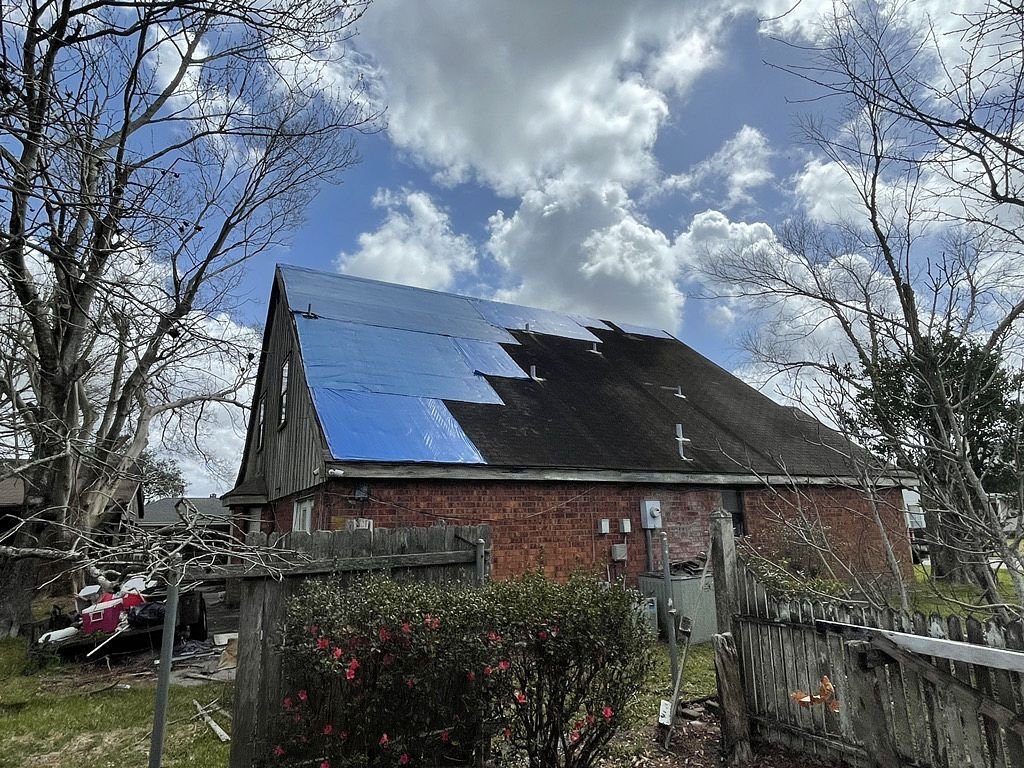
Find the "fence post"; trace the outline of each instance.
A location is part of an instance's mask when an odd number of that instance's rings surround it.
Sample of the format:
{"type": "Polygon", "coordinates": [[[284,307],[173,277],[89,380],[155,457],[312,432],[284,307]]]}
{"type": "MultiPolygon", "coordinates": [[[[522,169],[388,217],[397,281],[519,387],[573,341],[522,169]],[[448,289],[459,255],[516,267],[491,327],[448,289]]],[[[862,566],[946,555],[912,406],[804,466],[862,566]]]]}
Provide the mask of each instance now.
{"type": "MultiPolygon", "coordinates": [[[[854,663],[848,681],[852,706],[852,719],[855,734],[861,742],[875,768],[898,768],[901,764],[888,724],[887,713],[890,708],[883,700],[880,677],[874,670],[875,665],[870,659],[879,653],[872,650],[870,642],[864,641],[848,641],[845,646],[854,663]]],[[[937,723],[932,723],[932,727],[938,731],[941,726],[937,723]]],[[[944,734],[939,733],[940,738],[945,738],[944,734]]]]}
{"type": "Polygon", "coordinates": [[[712,639],[715,653],[715,662],[719,699],[722,715],[722,739],[726,765],[741,766],[749,764],[753,759],[750,743],[750,731],[741,680],[740,663],[734,637],[730,632],[714,634],[712,639]]]}
{"type": "Polygon", "coordinates": [[[714,583],[715,601],[717,628],[719,633],[731,632],[733,619],[738,612],[738,583],[736,549],[731,515],[720,507],[711,513],[711,558],[714,583]]]}
{"type": "Polygon", "coordinates": [[[475,545],[476,563],[476,582],[478,586],[484,585],[487,578],[486,553],[486,541],[482,538],[478,538],[475,545]]]}

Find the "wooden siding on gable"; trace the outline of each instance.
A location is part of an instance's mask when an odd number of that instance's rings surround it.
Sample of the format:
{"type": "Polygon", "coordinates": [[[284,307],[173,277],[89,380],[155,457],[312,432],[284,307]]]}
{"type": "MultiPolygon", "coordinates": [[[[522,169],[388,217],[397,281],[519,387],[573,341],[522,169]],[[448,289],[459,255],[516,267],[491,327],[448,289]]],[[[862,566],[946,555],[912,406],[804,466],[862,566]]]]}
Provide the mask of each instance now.
{"type": "Polygon", "coordinates": [[[266,482],[268,501],[301,492],[321,482],[324,477],[324,446],[320,428],[307,386],[293,321],[280,284],[276,283],[265,351],[252,407],[257,408],[261,397],[266,396],[263,440],[261,447],[254,413],[250,421],[243,481],[263,476],[266,482]],[[279,426],[281,370],[285,359],[290,359],[285,422],[279,426]]]}

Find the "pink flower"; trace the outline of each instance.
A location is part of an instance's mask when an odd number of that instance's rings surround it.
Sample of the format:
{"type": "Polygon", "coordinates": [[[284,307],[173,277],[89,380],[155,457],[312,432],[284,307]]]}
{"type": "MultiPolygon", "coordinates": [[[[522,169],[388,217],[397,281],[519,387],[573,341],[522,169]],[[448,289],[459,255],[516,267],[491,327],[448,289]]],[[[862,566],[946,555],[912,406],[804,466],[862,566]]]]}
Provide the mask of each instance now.
{"type": "Polygon", "coordinates": [[[414,688],[416,684],[416,682],[414,678],[407,678],[406,683],[407,687],[410,689],[414,688]]]}
{"type": "Polygon", "coordinates": [[[382,642],[386,642],[391,639],[391,635],[389,631],[386,627],[380,627],[378,634],[379,637],[382,642]]]}
{"type": "Polygon", "coordinates": [[[338,735],[338,738],[343,741],[347,739],[348,733],[346,730],[341,730],[338,735]]]}
{"type": "Polygon", "coordinates": [[[332,653],[335,660],[339,660],[343,655],[343,649],[339,647],[335,647],[332,653]]]}
{"type": "Polygon", "coordinates": [[[475,672],[471,670],[467,672],[466,677],[467,681],[471,682],[475,681],[476,677],[475,672]]]}
{"type": "Polygon", "coordinates": [[[300,701],[304,702],[308,700],[308,692],[304,689],[300,689],[297,694],[300,701]]]}
{"type": "Polygon", "coordinates": [[[483,669],[483,674],[486,676],[490,676],[492,672],[493,671],[491,666],[490,665],[486,665],[483,669]]]}
{"type": "Polygon", "coordinates": [[[403,753],[399,758],[399,764],[403,765],[407,765],[411,760],[411,756],[407,753],[403,753]]]}
{"type": "Polygon", "coordinates": [[[527,696],[523,693],[519,691],[515,691],[515,699],[518,704],[522,705],[527,702],[527,696]]]}
{"type": "Polygon", "coordinates": [[[544,630],[540,630],[537,634],[538,639],[542,641],[546,641],[549,637],[548,632],[544,630]]]}
{"type": "Polygon", "coordinates": [[[577,730],[573,730],[570,734],[570,743],[574,744],[579,741],[580,737],[580,732],[577,730]]]}
{"type": "Polygon", "coordinates": [[[283,705],[286,710],[290,710],[293,705],[293,701],[290,697],[286,697],[283,701],[283,705]]]}
{"type": "Polygon", "coordinates": [[[401,631],[405,634],[410,634],[412,631],[412,625],[408,622],[404,622],[401,626],[401,631]]]}
{"type": "Polygon", "coordinates": [[[385,733],[379,738],[379,746],[386,747],[389,743],[389,736],[385,733]]]}
{"type": "Polygon", "coordinates": [[[426,614],[424,617],[424,624],[432,630],[437,630],[440,626],[440,619],[431,615],[432,614],[426,614]]]}
{"type": "Polygon", "coordinates": [[[441,732],[440,737],[441,741],[445,743],[449,743],[450,739],[449,731],[446,729],[441,732]]]}
{"type": "Polygon", "coordinates": [[[497,632],[492,630],[488,632],[487,637],[488,641],[493,643],[500,642],[502,638],[497,632]]]}
{"type": "Polygon", "coordinates": [[[506,740],[510,740],[512,736],[512,732],[511,729],[506,727],[503,731],[503,735],[506,740]]]}
{"type": "Polygon", "coordinates": [[[356,675],[356,671],[354,669],[350,668],[346,670],[345,675],[346,680],[350,681],[355,679],[356,675]]]}
{"type": "Polygon", "coordinates": [[[586,724],[589,726],[593,726],[596,722],[596,718],[592,715],[588,715],[586,719],[586,724]]]}
{"type": "Polygon", "coordinates": [[[610,721],[610,720],[614,714],[614,710],[609,706],[606,705],[602,710],[602,715],[606,721],[610,721]]]}
{"type": "Polygon", "coordinates": [[[329,647],[330,643],[328,639],[324,637],[322,637],[317,640],[317,648],[320,650],[325,650],[329,647]]]}
{"type": "Polygon", "coordinates": [[[349,669],[354,671],[359,669],[360,664],[357,658],[352,658],[348,665],[349,669]]]}
{"type": "Polygon", "coordinates": [[[500,660],[498,666],[498,668],[503,671],[507,671],[511,666],[509,660],[500,660]]]}
{"type": "Polygon", "coordinates": [[[332,724],[329,723],[323,726],[323,734],[327,736],[332,735],[334,729],[332,724]]]}
{"type": "Polygon", "coordinates": [[[276,745],[273,751],[273,754],[278,757],[282,757],[285,753],[285,749],[280,745],[276,745]]]}
{"type": "Polygon", "coordinates": [[[331,768],[330,763],[328,760],[323,760],[325,761],[322,761],[319,768],[331,768]]]}

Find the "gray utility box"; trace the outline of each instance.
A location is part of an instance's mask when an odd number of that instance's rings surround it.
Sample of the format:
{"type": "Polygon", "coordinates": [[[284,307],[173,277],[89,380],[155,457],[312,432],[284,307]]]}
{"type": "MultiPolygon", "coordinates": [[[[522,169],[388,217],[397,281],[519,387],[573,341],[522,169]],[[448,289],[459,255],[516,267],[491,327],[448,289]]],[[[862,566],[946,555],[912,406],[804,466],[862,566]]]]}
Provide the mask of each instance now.
{"type": "Polygon", "coordinates": [[[717,630],[713,581],[710,575],[705,579],[702,591],[700,576],[677,575],[671,577],[671,591],[667,590],[663,574],[646,573],[639,576],[639,591],[645,596],[653,596],[657,602],[657,613],[661,626],[661,637],[666,637],[665,623],[668,619],[668,600],[671,595],[676,612],[676,623],[682,615],[692,620],[691,643],[696,644],[709,642],[717,630]]]}

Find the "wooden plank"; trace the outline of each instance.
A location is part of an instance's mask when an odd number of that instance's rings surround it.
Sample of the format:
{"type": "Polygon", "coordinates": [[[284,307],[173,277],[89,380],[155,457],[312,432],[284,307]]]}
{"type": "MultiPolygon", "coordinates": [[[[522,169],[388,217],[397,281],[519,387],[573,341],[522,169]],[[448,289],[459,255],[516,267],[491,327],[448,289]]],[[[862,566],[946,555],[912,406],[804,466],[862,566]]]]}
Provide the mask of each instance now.
{"type": "MultiPolygon", "coordinates": [[[[311,561],[284,568],[289,576],[323,575],[346,571],[381,570],[392,568],[410,568],[473,563],[477,557],[472,549],[453,552],[436,552],[419,554],[354,557],[325,561],[311,561]]],[[[267,577],[267,573],[240,566],[222,566],[215,569],[214,573],[221,577],[238,577],[244,579],[261,579],[267,577]]],[[[356,534],[366,532],[357,530],[356,534]]]]}
{"type": "MultiPolygon", "coordinates": [[[[1014,681],[1008,669],[997,669],[991,671],[993,695],[997,702],[1016,712],[1017,706],[1014,691],[1014,681]]],[[[1008,731],[1014,730],[1005,734],[1005,757],[1007,766],[1014,768],[1024,768],[1024,730],[1016,729],[1010,729],[1006,724],[1002,724],[1008,731]]],[[[1001,627],[994,621],[990,620],[986,624],[986,643],[990,649],[1004,649],[1006,644],[1006,637],[1001,627]]],[[[1014,653],[1011,651],[1003,651],[1007,653],[1014,653]]]]}
{"type": "MultiPolygon", "coordinates": [[[[744,676],[744,688],[747,698],[748,711],[753,714],[762,712],[761,707],[763,696],[759,687],[761,679],[758,661],[758,650],[754,645],[754,633],[752,628],[747,622],[739,622],[741,636],[740,641],[741,660],[744,676]]],[[[750,614],[753,598],[751,575],[747,569],[741,565],[738,570],[738,586],[740,590],[740,610],[745,614],[750,614]]]]}
{"type": "MultiPolygon", "coordinates": [[[[912,736],[913,754],[923,762],[931,764],[933,760],[931,727],[928,720],[924,686],[919,675],[909,665],[899,665],[899,673],[903,680],[908,720],[912,736]]],[[[894,631],[909,633],[913,628],[913,617],[909,614],[902,611],[894,615],[894,631]]]]}
{"type": "MultiPolygon", "coordinates": [[[[1005,750],[1003,744],[1000,725],[994,718],[982,711],[982,723],[988,759],[988,765],[992,768],[1005,768],[1006,764],[1005,750]]],[[[982,665],[973,666],[975,683],[975,688],[982,696],[991,698],[993,694],[992,677],[991,671],[982,665]]],[[[966,624],[966,633],[968,642],[981,645],[985,643],[985,629],[979,620],[973,617],[968,617],[966,624]]]]}
{"type": "MultiPolygon", "coordinates": [[[[978,708],[976,702],[960,697],[959,702],[959,709],[961,716],[960,726],[963,730],[964,746],[968,758],[971,765],[978,766],[985,764],[984,738],[978,708]]],[[[960,618],[955,615],[950,615],[947,620],[947,637],[951,640],[961,642],[965,641],[965,636],[960,618]]],[[[962,662],[953,662],[953,674],[960,682],[969,687],[973,687],[971,676],[971,666],[962,662]]]]}
{"type": "MultiPolygon", "coordinates": [[[[787,707],[790,717],[789,722],[804,731],[812,730],[811,714],[808,709],[797,706],[789,696],[798,689],[805,690],[816,687],[800,672],[798,660],[804,650],[799,636],[801,631],[792,625],[791,620],[799,620],[799,615],[794,609],[793,602],[788,599],[779,599],[775,604],[778,619],[784,624],[779,629],[784,672],[786,681],[787,707]]],[[[812,751],[817,751],[812,747],[812,751]]]]}
{"type": "MultiPolygon", "coordinates": [[[[801,645],[801,653],[798,658],[797,671],[798,675],[807,680],[809,686],[813,686],[825,673],[820,672],[821,662],[821,649],[819,641],[819,635],[815,632],[802,629],[798,632],[801,645]]],[[[808,710],[810,730],[814,733],[824,735],[826,732],[824,720],[827,707],[815,707],[808,710]]],[[[796,602],[796,617],[802,625],[813,624],[813,611],[810,601],[805,598],[796,602]]],[[[812,742],[815,753],[823,754],[827,758],[831,756],[831,752],[827,750],[822,751],[817,741],[812,742]]]]}
{"type": "MultiPolygon", "coordinates": [[[[1007,650],[1002,647],[983,647],[922,635],[892,631],[859,625],[854,622],[850,623],[830,622],[818,622],[819,631],[835,631],[850,637],[861,637],[865,639],[876,634],[884,637],[905,650],[923,655],[985,666],[991,669],[1024,672],[1024,652],[1007,650]]],[[[928,633],[928,621],[922,615],[921,620],[922,632],[928,633]]]]}
{"type": "MultiPolygon", "coordinates": [[[[1006,648],[1014,650],[1024,650],[1024,625],[1019,619],[1006,625],[1003,632],[1006,643],[1006,648]]],[[[1011,674],[1011,680],[1016,696],[1016,712],[1021,713],[1024,709],[1024,676],[1020,673],[1015,672],[1011,674]]]]}
{"type": "Polygon", "coordinates": [[[742,766],[751,763],[753,758],[750,742],[750,727],[741,683],[739,658],[733,636],[729,633],[721,633],[713,635],[713,643],[715,654],[715,664],[719,697],[722,713],[722,737],[726,765],[742,766]]]}
{"type": "MultiPolygon", "coordinates": [[[[846,699],[846,680],[841,676],[841,668],[832,658],[832,651],[829,635],[813,634],[818,650],[818,666],[816,671],[817,677],[828,676],[837,692],[837,696],[841,710],[850,706],[846,699]]],[[[822,733],[831,753],[835,758],[835,747],[830,745],[833,741],[841,740],[841,732],[840,715],[828,708],[822,708],[822,714],[823,728],[822,733]]],[[[826,619],[826,607],[822,602],[816,601],[811,604],[811,611],[810,620],[826,619]]],[[[833,635],[837,641],[840,639],[833,635]]]]}
{"type": "MultiPolygon", "coordinates": [[[[967,764],[966,744],[960,702],[948,686],[936,685],[941,718],[940,724],[944,723],[944,731],[947,737],[949,766],[962,766],[967,764]]],[[[946,623],[938,614],[932,614],[929,619],[928,631],[931,638],[945,639],[946,623]]],[[[935,668],[947,675],[951,673],[951,660],[933,656],[932,663],[935,668]]]]}
{"type": "Polygon", "coordinates": [[[738,612],[737,561],[733,525],[731,516],[720,508],[712,513],[710,522],[711,532],[711,561],[715,592],[715,604],[718,633],[730,632],[733,618],[738,612]]]}
{"type": "MultiPolygon", "coordinates": [[[[906,691],[902,665],[896,664],[883,667],[888,677],[888,688],[891,699],[891,716],[894,741],[901,755],[908,757],[918,755],[915,743],[915,735],[911,722],[910,713],[906,691]]],[[[886,609],[881,616],[880,628],[891,630],[899,630],[897,615],[890,609],[886,609]]]]}
{"type": "Polygon", "coordinates": [[[232,721],[235,738],[231,745],[229,768],[251,768],[257,759],[254,747],[257,734],[257,713],[265,705],[260,695],[262,688],[263,601],[266,579],[243,582],[240,614],[237,662],[232,721]]]}
{"type": "MultiPolygon", "coordinates": [[[[934,680],[930,673],[926,674],[924,668],[918,665],[917,669],[920,674],[924,705],[924,711],[929,727],[929,741],[932,752],[934,765],[944,768],[949,765],[947,743],[940,703],[941,699],[934,680]]],[[[926,638],[928,630],[928,619],[920,612],[915,612],[912,618],[913,631],[922,641],[926,638]]],[[[927,664],[929,671],[934,669],[926,658],[917,660],[927,664]]],[[[893,641],[886,637],[881,638],[891,644],[893,641]]],[[[897,646],[902,650],[902,646],[897,646]]]]}
{"type": "Polygon", "coordinates": [[[846,643],[848,655],[855,662],[849,676],[850,694],[850,704],[854,711],[854,726],[857,737],[876,768],[899,768],[902,764],[890,731],[886,710],[887,693],[882,690],[880,680],[868,663],[868,642],[860,640],[853,640],[846,643]]]}

